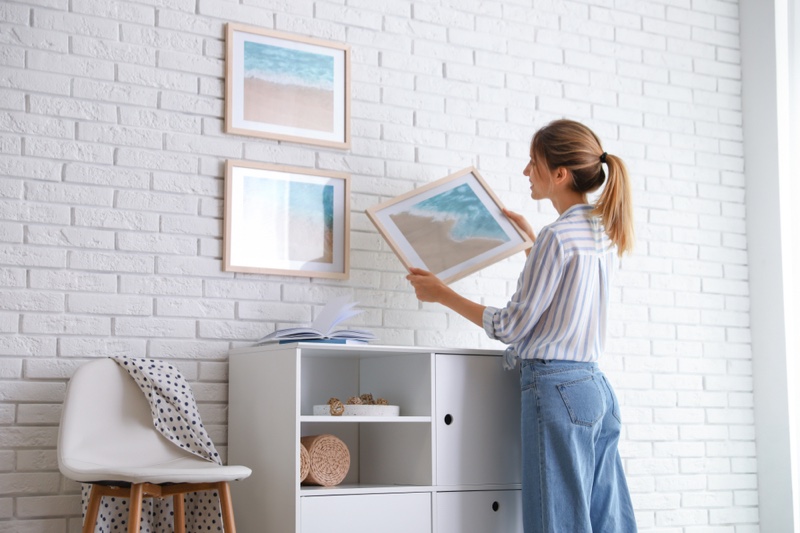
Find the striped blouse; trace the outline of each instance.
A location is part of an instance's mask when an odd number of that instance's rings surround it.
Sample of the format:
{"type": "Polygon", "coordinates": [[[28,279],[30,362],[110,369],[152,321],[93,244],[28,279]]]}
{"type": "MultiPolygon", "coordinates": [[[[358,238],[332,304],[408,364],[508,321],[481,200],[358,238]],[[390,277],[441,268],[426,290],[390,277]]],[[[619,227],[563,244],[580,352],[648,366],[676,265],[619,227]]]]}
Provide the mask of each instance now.
{"type": "Polygon", "coordinates": [[[616,265],[616,248],[608,237],[599,218],[591,215],[593,205],[580,204],[571,207],[562,213],[556,221],[541,230],[520,276],[515,294],[503,309],[487,307],[483,315],[483,326],[488,335],[509,345],[506,355],[507,366],[515,363],[514,359],[551,359],[585,361],[597,361],[603,351],[606,333],[610,277],[616,265]]]}

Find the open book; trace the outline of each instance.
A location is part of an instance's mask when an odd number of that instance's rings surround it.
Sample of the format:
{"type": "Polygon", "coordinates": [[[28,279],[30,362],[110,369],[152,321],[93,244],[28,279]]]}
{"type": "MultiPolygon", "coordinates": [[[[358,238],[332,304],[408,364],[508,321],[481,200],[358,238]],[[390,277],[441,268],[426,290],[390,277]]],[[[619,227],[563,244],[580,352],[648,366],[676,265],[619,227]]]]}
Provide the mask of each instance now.
{"type": "Polygon", "coordinates": [[[355,308],[358,302],[351,302],[347,297],[340,297],[330,301],[323,309],[310,327],[300,327],[280,329],[261,338],[256,344],[299,342],[307,341],[316,342],[347,343],[365,343],[377,338],[371,331],[359,329],[345,329],[333,330],[338,324],[363,312],[355,308]]]}

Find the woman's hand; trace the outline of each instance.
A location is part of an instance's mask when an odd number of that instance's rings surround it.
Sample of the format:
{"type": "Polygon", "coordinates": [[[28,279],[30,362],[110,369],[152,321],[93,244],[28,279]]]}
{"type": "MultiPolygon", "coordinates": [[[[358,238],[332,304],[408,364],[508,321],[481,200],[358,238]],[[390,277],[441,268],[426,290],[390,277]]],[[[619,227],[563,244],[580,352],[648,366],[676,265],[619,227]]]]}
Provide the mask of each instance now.
{"type": "MultiPolygon", "coordinates": [[[[509,210],[504,207],[502,210],[504,214],[518,226],[524,233],[528,235],[533,242],[535,242],[536,236],[531,226],[524,216],[515,212],[509,210]]],[[[526,257],[530,256],[531,248],[525,250],[526,257]]]]}
{"type": "Polygon", "coordinates": [[[502,210],[504,214],[516,224],[523,232],[529,236],[532,241],[535,241],[536,236],[531,226],[524,216],[515,212],[509,210],[504,207],[502,210]]]}
{"type": "Polygon", "coordinates": [[[406,278],[414,288],[417,298],[423,302],[432,302],[439,303],[451,309],[477,325],[483,328],[483,315],[485,307],[461,296],[443,282],[434,274],[423,269],[411,267],[406,278]]]}
{"type": "Polygon", "coordinates": [[[415,290],[416,296],[421,302],[441,302],[443,296],[449,288],[434,274],[423,269],[411,267],[406,278],[411,284],[415,290]]]}

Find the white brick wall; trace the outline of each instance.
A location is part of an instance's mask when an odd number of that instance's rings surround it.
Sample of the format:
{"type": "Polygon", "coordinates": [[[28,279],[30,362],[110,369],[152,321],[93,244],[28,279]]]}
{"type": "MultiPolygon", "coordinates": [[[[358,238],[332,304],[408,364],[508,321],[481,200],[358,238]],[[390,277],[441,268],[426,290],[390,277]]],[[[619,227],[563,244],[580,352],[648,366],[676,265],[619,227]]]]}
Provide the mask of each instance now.
{"type": "MultiPolygon", "coordinates": [[[[625,260],[613,293],[611,334],[604,366],[617,386],[626,424],[621,446],[641,530],[662,533],[750,533],[758,530],[758,521],[745,226],[738,4],[735,0],[525,0],[440,2],[433,0],[311,0],[240,2],[217,0],[7,0],[0,4],[0,532],[76,532],[80,528],[78,487],[58,474],[54,448],[66,379],[86,359],[116,354],[174,359],[190,380],[216,443],[225,452],[227,351],[279,327],[308,322],[332,295],[351,294],[367,310],[353,322],[374,329],[384,343],[495,347],[477,328],[437,306],[418,304],[404,279],[402,267],[364,215],[364,208],[469,165],[477,166],[506,204],[527,214],[536,228],[555,218],[551,206],[531,204],[522,172],[531,133],[548,121],[564,115],[587,122],[604,140],[607,151],[625,157],[633,174],[638,237],[636,253],[625,260]],[[223,164],[229,158],[338,170],[352,173],[351,279],[343,282],[221,272],[223,164]],[[349,43],[352,47],[352,151],[339,151],[223,134],[224,23],[233,21],[349,43]]],[[[513,290],[523,258],[516,256],[457,283],[455,288],[485,304],[502,305],[513,290]]]]}

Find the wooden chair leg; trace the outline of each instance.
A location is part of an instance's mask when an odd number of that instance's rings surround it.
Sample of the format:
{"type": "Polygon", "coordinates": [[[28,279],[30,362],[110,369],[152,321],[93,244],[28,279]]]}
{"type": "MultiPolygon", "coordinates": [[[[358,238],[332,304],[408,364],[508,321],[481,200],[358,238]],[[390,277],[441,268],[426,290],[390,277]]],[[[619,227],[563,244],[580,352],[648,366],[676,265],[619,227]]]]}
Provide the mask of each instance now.
{"type": "Polygon", "coordinates": [[[183,493],[173,494],[174,523],[174,533],[185,533],[185,520],[184,497],[183,493]]]}
{"type": "Polygon", "coordinates": [[[130,489],[129,506],[128,533],[138,533],[140,529],[140,525],[142,508],[143,484],[139,483],[140,484],[132,484],[130,489]]]}
{"type": "Polygon", "coordinates": [[[221,507],[224,529],[226,533],[236,533],[234,518],[232,503],[229,484],[228,482],[219,482],[217,485],[220,498],[221,507]]]}
{"type": "Polygon", "coordinates": [[[85,517],[84,518],[82,533],[91,533],[94,531],[102,496],[96,485],[93,484],[90,492],[90,496],[85,517]]]}

